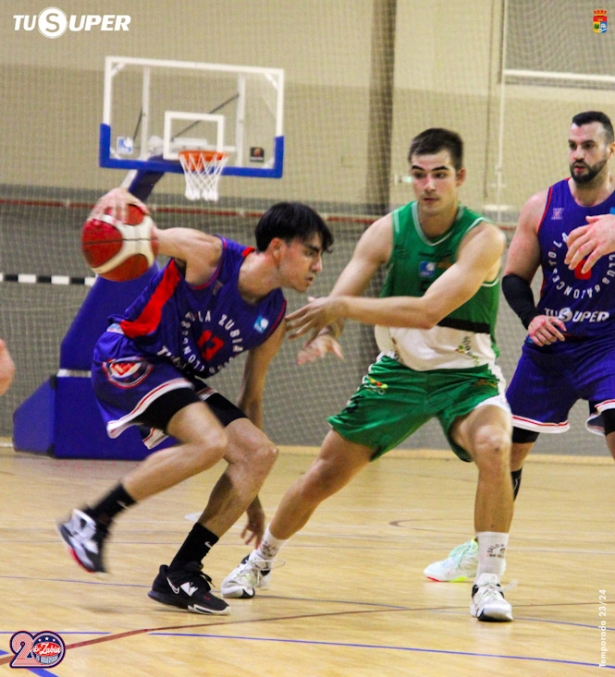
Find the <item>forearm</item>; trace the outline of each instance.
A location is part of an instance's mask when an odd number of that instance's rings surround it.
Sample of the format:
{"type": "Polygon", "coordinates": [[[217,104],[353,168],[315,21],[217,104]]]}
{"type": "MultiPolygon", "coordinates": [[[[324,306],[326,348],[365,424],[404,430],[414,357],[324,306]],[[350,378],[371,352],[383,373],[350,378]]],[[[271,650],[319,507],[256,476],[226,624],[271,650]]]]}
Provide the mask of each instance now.
{"type": "Polygon", "coordinates": [[[534,318],[542,314],[536,307],[532,291],[528,282],[521,277],[512,273],[505,275],[502,281],[502,289],[505,297],[510,307],[517,315],[520,319],[524,327],[527,329],[534,318]]]}
{"type": "Polygon", "coordinates": [[[249,420],[257,427],[262,430],[263,424],[263,413],[262,400],[246,402],[240,395],[237,401],[237,405],[246,415],[249,420]]]}
{"type": "Polygon", "coordinates": [[[377,325],[393,327],[431,328],[447,314],[429,302],[425,296],[421,297],[396,296],[385,298],[359,297],[340,297],[340,317],[370,325],[377,325]]]}

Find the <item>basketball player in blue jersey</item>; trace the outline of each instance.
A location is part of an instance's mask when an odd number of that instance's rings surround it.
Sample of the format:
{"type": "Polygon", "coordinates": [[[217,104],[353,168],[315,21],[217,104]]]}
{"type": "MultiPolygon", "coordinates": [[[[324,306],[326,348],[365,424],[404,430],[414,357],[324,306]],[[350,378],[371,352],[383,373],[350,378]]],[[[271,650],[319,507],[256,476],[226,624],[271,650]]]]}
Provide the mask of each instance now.
{"type": "Polygon", "coordinates": [[[415,200],[374,222],[361,237],[352,257],[328,297],[317,299],[287,318],[291,336],[309,338],[298,359],[304,363],[334,350],[340,320],[353,320],[376,326],[376,339],[381,352],[342,412],[328,418],[331,428],[314,463],[285,493],[259,547],[222,581],[221,592],[227,597],[250,597],[267,584],[275,556],[286,541],[306,524],[321,502],[348,484],[359,471],[398,445],[433,417],[438,419],[454,453],[463,461],[476,463],[478,474],[474,521],[480,544],[480,566],[471,595],[471,614],[481,621],[513,621],[512,610],[500,584],[513,506],[509,460],[512,423],[501,374],[495,362],[498,352],[494,339],[498,305],[500,269],[506,240],[498,228],[459,203],[459,189],[465,180],[462,139],[453,131],[436,128],[426,130],[413,139],[408,157],[415,200]],[[383,265],[388,273],[379,299],[361,296],[383,265]]]}
{"type": "Polygon", "coordinates": [[[9,388],[13,380],[15,373],[15,365],[5,342],[0,339],[0,396],[4,394],[9,388]]]}
{"type": "MultiPolygon", "coordinates": [[[[505,297],[528,331],[519,362],[507,392],[514,422],[511,467],[518,491],[524,461],[541,433],[563,433],[569,429],[568,414],[574,403],[581,399],[589,403],[588,430],[604,436],[611,453],[615,459],[615,255],[605,255],[615,251],[615,216],[604,216],[615,212],[615,177],[607,166],[615,151],[613,125],[603,112],[589,111],[574,115],[568,138],[570,177],[532,196],[523,208],[508,253],[503,284],[505,297]],[[536,304],[530,285],[539,267],[544,281],[536,304]],[[585,256],[593,256],[586,265],[585,256]]],[[[427,577],[440,581],[464,580],[474,575],[477,564],[477,544],[474,539],[455,548],[446,559],[429,565],[424,571],[427,577]]]]}
{"type": "MultiPolygon", "coordinates": [[[[147,447],[154,447],[167,434],[178,444],[152,453],[95,504],[74,510],[70,519],[59,525],[60,534],[79,564],[91,572],[105,572],[103,550],[114,518],[126,508],[213,466],[223,458],[228,465],[212,491],[206,508],[170,564],[161,566],[149,596],[159,602],[205,614],[228,614],[228,604],[211,594],[211,579],[203,573],[201,561],[213,545],[247,510],[248,524],[243,533],[259,542],[264,529],[264,514],[257,495],[276,458],[278,450],[262,431],[262,397],[268,366],[284,340],[286,303],[282,287],[305,293],[322,267],[322,253],[330,248],[334,238],[320,215],[302,203],[279,203],[269,208],[256,225],[256,249],[188,228],[155,229],[161,254],[170,257],[168,264],[154,276],[141,294],[122,315],[111,318],[108,328],[95,347],[92,370],[93,387],[110,437],[115,437],[132,425],[148,430],[143,439],[147,447]],[[248,353],[237,406],[211,388],[208,380],[241,353],[248,353]]],[[[101,198],[93,213],[103,213],[109,206],[120,219],[129,203],[144,204],[120,187],[101,198]]]]}

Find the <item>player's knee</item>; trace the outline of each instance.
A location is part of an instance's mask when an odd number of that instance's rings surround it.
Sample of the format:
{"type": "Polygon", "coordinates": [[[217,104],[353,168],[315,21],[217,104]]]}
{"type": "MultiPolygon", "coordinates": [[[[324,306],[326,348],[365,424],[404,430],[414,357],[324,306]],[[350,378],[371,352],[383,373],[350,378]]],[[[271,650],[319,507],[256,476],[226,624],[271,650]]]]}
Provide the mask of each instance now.
{"type": "Polygon", "coordinates": [[[228,436],[223,428],[209,430],[196,441],[189,445],[191,452],[190,452],[195,468],[198,472],[208,469],[223,458],[226,452],[228,444],[228,436]]]}
{"type": "Polygon", "coordinates": [[[476,433],[474,437],[474,455],[476,463],[480,467],[498,472],[504,469],[508,469],[510,465],[510,457],[511,441],[509,431],[499,426],[482,426],[476,433]]]}
{"type": "Polygon", "coordinates": [[[251,451],[248,461],[251,471],[261,476],[267,476],[275,463],[279,454],[278,448],[268,439],[264,439],[261,443],[255,446],[251,451]]]}

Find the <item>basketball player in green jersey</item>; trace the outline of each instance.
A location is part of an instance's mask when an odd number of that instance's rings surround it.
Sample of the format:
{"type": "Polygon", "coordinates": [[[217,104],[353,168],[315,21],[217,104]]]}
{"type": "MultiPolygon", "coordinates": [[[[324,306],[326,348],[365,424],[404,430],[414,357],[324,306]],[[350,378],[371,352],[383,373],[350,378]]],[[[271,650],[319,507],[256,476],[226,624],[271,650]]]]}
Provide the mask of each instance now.
{"type": "Polygon", "coordinates": [[[313,465],[287,490],[259,547],[225,579],[220,590],[227,597],[253,597],[256,588],[267,585],[273,560],[285,541],[305,525],[319,504],[346,485],[363,467],[396,446],[432,418],[437,417],[455,454],[463,461],[474,461],[479,469],[474,521],[479,545],[479,565],[471,600],[471,614],[483,621],[512,621],[512,607],[503,595],[500,583],[513,508],[510,462],[511,414],[504,396],[504,383],[495,361],[498,353],[494,338],[499,292],[499,273],[506,240],[498,228],[459,203],[458,192],[465,179],[462,141],[458,134],[444,129],[428,129],[413,139],[409,153],[410,171],[416,200],[374,222],[360,238],[352,258],[328,297],[318,299],[287,317],[291,338],[309,337],[297,361],[306,362],[340,350],[336,338],[345,319],[375,325],[376,337],[381,353],[342,412],[329,418],[331,428],[313,465]],[[379,299],[361,296],[381,266],[387,266],[387,277],[379,299]]]}

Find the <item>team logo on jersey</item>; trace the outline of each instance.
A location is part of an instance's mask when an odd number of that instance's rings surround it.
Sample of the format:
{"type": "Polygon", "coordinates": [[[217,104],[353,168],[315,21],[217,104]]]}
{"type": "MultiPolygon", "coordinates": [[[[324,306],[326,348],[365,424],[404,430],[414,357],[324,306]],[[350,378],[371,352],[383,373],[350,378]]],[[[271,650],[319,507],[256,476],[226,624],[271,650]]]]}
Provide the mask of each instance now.
{"type": "Polygon", "coordinates": [[[562,220],[563,218],[563,213],[564,209],[561,207],[554,207],[553,210],[552,220],[562,220]]]}
{"type": "Polygon", "coordinates": [[[419,264],[419,277],[424,278],[433,278],[435,274],[436,268],[436,263],[432,261],[421,261],[419,264]]]}
{"type": "Polygon", "coordinates": [[[388,389],[388,385],[373,378],[367,375],[363,379],[363,384],[366,389],[369,389],[374,391],[381,395],[385,394],[386,390],[388,389]]]}
{"type": "Polygon", "coordinates": [[[258,332],[262,334],[266,331],[269,325],[269,320],[264,317],[259,315],[254,325],[254,329],[258,332]]]}
{"type": "Polygon", "coordinates": [[[103,368],[109,381],[122,388],[130,388],[134,387],[143,381],[149,375],[152,370],[152,365],[144,359],[130,358],[122,358],[114,360],[110,360],[103,363],[103,368]]]}
{"type": "Polygon", "coordinates": [[[608,29],[607,9],[595,9],[593,15],[593,29],[595,33],[606,33],[608,29]]]}

